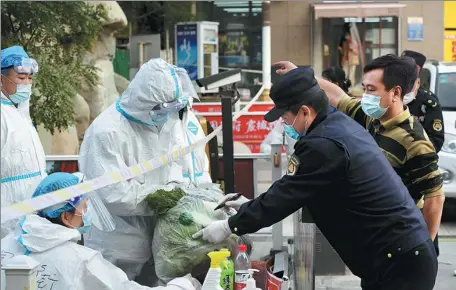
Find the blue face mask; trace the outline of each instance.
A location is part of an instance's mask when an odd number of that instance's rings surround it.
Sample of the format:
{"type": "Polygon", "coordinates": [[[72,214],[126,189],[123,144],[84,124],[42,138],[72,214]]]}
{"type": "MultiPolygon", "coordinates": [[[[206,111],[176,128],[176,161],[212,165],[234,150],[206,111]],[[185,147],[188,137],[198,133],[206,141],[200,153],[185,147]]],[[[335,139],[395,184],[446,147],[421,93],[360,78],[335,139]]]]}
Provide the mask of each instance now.
{"type": "Polygon", "coordinates": [[[292,125],[284,124],[284,130],[286,134],[290,137],[295,140],[298,140],[300,136],[298,132],[296,131],[292,125]]]}
{"type": "Polygon", "coordinates": [[[10,81],[11,83],[16,84],[16,91],[15,93],[8,96],[12,102],[16,104],[20,104],[30,99],[32,89],[32,85],[30,84],[17,84],[15,83],[4,75],[2,76],[6,78],[6,79],[10,81]]]}
{"type": "Polygon", "coordinates": [[[83,222],[83,226],[79,227],[75,227],[75,229],[76,229],[82,234],[86,233],[91,227],[92,225],[92,216],[93,218],[92,212],[90,208],[88,208],[88,210],[83,214],[82,218],[83,222]]]}
{"type": "Polygon", "coordinates": [[[284,128],[284,132],[291,138],[295,140],[299,140],[300,137],[305,135],[307,130],[307,129],[301,134],[298,133],[294,127],[294,124],[297,118],[297,116],[296,116],[292,124],[292,125],[285,124],[285,123],[283,124],[284,128]]]}
{"type": "Polygon", "coordinates": [[[172,113],[168,112],[164,113],[160,113],[150,114],[151,116],[151,120],[153,125],[158,126],[164,125],[168,120],[170,117],[172,113]]]}
{"type": "Polygon", "coordinates": [[[389,108],[384,108],[380,106],[380,102],[381,98],[378,96],[367,94],[363,94],[362,101],[361,99],[362,110],[363,110],[365,114],[375,119],[379,119],[385,114],[388,109],[389,108]]]}

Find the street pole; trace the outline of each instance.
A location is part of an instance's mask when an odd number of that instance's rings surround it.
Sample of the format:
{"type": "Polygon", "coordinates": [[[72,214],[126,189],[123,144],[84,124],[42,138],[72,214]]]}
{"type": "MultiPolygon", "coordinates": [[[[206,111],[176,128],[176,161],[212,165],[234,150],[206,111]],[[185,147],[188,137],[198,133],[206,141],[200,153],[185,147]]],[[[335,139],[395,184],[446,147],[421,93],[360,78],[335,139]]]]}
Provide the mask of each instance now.
{"type": "Polygon", "coordinates": [[[233,132],[233,115],[232,117],[233,111],[232,110],[235,91],[233,89],[233,93],[225,91],[221,93],[222,112],[223,136],[223,158],[224,170],[223,174],[224,184],[224,188],[225,194],[233,193],[235,192],[234,163],[234,155],[233,132]]]}
{"type": "Polygon", "coordinates": [[[271,101],[269,94],[271,86],[271,39],[270,6],[270,1],[264,1],[262,5],[263,18],[262,39],[262,72],[263,70],[262,79],[264,89],[260,98],[261,101],[271,101]]]}

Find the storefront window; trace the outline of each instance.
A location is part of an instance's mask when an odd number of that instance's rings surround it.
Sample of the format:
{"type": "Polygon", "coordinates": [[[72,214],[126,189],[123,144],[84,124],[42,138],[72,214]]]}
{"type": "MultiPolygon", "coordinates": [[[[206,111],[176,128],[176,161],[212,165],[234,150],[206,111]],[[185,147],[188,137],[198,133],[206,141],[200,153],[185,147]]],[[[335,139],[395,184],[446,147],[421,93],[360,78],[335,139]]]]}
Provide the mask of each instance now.
{"type": "Polygon", "coordinates": [[[373,59],[386,54],[398,54],[398,22],[397,17],[373,17],[369,18],[323,18],[323,41],[324,69],[333,66],[342,66],[347,76],[355,86],[360,85],[362,74],[362,63],[367,64],[373,59]],[[351,35],[349,23],[355,23],[360,42],[356,41],[356,37],[351,35]]]}
{"type": "Polygon", "coordinates": [[[261,37],[262,29],[262,1],[202,1],[197,3],[198,20],[219,22],[219,66],[222,68],[240,68],[261,69],[262,61],[262,41],[261,37]]]}

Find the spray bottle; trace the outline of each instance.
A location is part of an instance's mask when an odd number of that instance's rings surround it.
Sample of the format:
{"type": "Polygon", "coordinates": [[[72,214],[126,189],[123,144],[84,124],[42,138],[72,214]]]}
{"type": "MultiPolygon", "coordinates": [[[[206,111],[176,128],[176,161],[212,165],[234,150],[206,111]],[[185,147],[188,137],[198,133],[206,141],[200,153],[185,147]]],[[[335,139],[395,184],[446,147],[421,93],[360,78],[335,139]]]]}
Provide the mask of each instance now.
{"type": "Polygon", "coordinates": [[[249,269],[249,277],[246,283],[246,288],[245,286],[244,290],[261,290],[261,288],[257,288],[256,286],[256,282],[253,277],[254,272],[259,272],[259,270],[255,269],[249,269]]]}
{"type": "Polygon", "coordinates": [[[206,276],[202,287],[201,290],[223,290],[223,289],[220,285],[221,273],[222,271],[220,267],[221,262],[225,260],[226,258],[226,252],[214,251],[207,254],[211,258],[210,268],[206,276]]]}
{"type": "Polygon", "coordinates": [[[231,254],[229,250],[224,248],[219,250],[225,253],[225,259],[221,264],[221,269],[222,269],[220,285],[223,289],[224,290],[234,290],[234,264],[232,260],[230,258],[231,254]]]}

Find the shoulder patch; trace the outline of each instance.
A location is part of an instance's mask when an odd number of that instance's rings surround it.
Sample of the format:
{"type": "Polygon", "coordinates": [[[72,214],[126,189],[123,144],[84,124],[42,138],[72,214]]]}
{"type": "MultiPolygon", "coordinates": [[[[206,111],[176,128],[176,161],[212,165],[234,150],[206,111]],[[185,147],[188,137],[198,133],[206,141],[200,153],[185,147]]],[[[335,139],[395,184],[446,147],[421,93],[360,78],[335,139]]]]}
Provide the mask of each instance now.
{"type": "Polygon", "coordinates": [[[427,105],[428,106],[433,108],[437,106],[438,103],[436,103],[438,102],[432,99],[428,99],[426,103],[427,105]]]}
{"type": "Polygon", "coordinates": [[[433,122],[433,128],[435,131],[439,131],[438,132],[442,130],[442,121],[438,119],[435,119],[433,122]]]}
{"type": "Polygon", "coordinates": [[[288,165],[287,171],[287,175],[295,175],[300,164],[300,162],[299,157],[294,154],[292,154],[289,160],[288,165]]]}
{"type": "Polygon", "coordinates": [[[198,126],[196,126],[191,120],[188,124],[188,127],[187,127],[189,131],[193,133],[195,135],[197,135],[198,131],[199,131],[198,126]]]}

